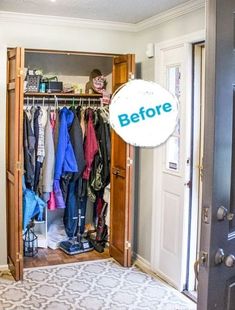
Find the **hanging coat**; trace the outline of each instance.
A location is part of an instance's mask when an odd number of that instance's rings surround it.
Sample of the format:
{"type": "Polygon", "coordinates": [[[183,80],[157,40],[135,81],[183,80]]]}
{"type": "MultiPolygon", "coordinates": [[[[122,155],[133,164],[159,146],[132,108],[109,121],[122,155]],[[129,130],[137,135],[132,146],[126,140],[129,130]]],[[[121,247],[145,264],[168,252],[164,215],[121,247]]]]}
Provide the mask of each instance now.
{"type": "Polygon", "coordinates": [[[101,113],[98,110],[97,114],[98,118],[98,122],[96,128],[97,138],[98,138],[101,154],[102,161],[103,165],[102,174],[102,179],[103,187],[107,186],[109,184],[110,180],[110,164],[108,151],[107,146],[108,141],[106,141],[107,136],[106,133],[105,128],[105,124],[101,113]]]}
{"type": "Polygon", "coordinates": [[[85,162],[83,146],[83,134],[82,129],[77,116],[74,108],[70,108],[74,115],[74,118],[70,131],[69,131],[71,143],[73,148],[76,159],[77,164],[78,168],[78,172],[74,174],[73,179],[75,182],[82,173],[85,167],[86,162],[85,162]]]}
{"type": "Polygon", "coordinates": [[[86,165],[85,169],[83,173],[83,177],[85,180],[89,180],[89,178],[94,157],[98,150],[98,144],[96,136],[92,119],[92,111],[89,111],[89,112],[86,137],[85,142],[84,151],[85,149],[85,155],[86,165]]]}
{"type": "Polygon", "coordinates": [[[45,155],[45,147],[44,142],[45,138],[44,135],[44,131],[47,119],[46,107],[37,107],[35,112],[34,115],[34,133],[36,141],[35,146],[35,152],[36,156],[35,157],[36,161],[35,163],[34,184],[34,188],[33,188],[35,192],[39,191],[40,193],[41,189],[41,186],[38,187],[40,178],[41,176],[41,171],[42,165],[45,155]]]}
{"type": "Polygon", "coordinates": [[[29,119],[25,111],[24,110],[23,119],[23,137],[24,157],[24,161],[25,179],[26,187],[32,189],[34,181],[34,155],[35,139],[30,123],[29,119]]]}
{"type": "Polygon", "coordinates": [[[58,139],[56,151],[55,164],[54,181],[53,188],[55,196],[56,208],[66,208],[65,203],[61,189],[60,184],[60,180],[63,174],[69,173],[73,173],[78,172],[78,168],[73,148],[70,140],[69,131],[73,122],[74,116],[73,112],[64,107],[60,112],[59,119],[59,125],[60,123],[59,130],[58,139]]]}
{"type": "Polygon", "coordinates": [[[26,188],[24,178],[23,179],[23,225],[23,229],[25,230],[31,219],[37,215],[38,215],[38,220],[43,220],[43,212],[46,205],[46,204],[43,200],[39,198],[39,196],[35,194],[32,190],[26,188]]]}
{"type": "Polygon", "coordinates": [[[62,174],[62,173],[67,172],[78,172],[78,169],[76,160],[72,145],[70,140],[69,131],[70,128],[72,124],[74,117],[74,116],[73,112],[64,107],[60,112],[59,119],[60,124],[59,131],[58,140],[56,152],[55,162],[55,166],[54,179],[59,181],[62,174]]]}
{"type": "Polygon", "coordinates": [[[53,188],[54,173],[55,157],[54,145],[53,136],[53,130],[51,124],[50,116],[51,114],[50,110],[48,110],[47,121],[45,129],[45,144],[44,142],[45,148],[45,156],[43,165],[42,170],[42,187],[43,193],[48,193],[52,192],[53,188]]]}

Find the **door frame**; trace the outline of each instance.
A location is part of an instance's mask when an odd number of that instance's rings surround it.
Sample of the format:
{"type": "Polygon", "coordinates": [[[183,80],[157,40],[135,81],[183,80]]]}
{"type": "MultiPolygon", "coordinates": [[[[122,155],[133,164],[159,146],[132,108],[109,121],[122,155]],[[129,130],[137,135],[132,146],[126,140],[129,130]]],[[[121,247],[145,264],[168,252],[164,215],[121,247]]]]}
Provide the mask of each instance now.
{"type": "MultiPolygon", "coordinates": [[[[159,169],[162,169],[161,164],[159,164],[159,151],[157,147],[153,151],[153,177],[152,182],[153,186],[152,199],[152,224],[151,253],[151,258],[150,262],[151,268],[156,274],[165,280],[174,287],[182,292],[186,283],[186,269],[188,253],[189,220],[189,210],[184,209],[183,214],[184,219],[187,219],[187,223],[184,223],[183,234],[185,237],[183,241],[183,248],[182,263],[181,261],[182,266],[185,265],[185,269],[181,277],[181,283],[179,287],[168,277],[159,271],[155,269],[156,262],[158,261],[158,256],[157,254],[160,242],[160,218],[158,215],[158,210],[159,198],[155,189],[160,188],[161,184],[161,178],[157,176],[159,169]]],[[[157,81],[158,79],[158,74],[160,66],[159,60],[161,51],[165,49],[177,47],[184,45],[186,52],[185,56],[186,60],[185,62],[186,74],[185,81],[186,79],[186,87],[187,91],[185,95],[187,102],[192,102],[192,47],[194,43],[206,40],[205,39],[205,29],[200,31],[196,32],[175,38],[175,39],[162,42],[155,44],[155,57],[154,80],[157,81]]],[[[186,124],[186,128],[190,128],[188,124],[186,124]]],[[[188,135],[189,137],[191,134],[191,129],[188,135]]],[[[188,146],[190,149],[191,151],[191,146],[188,146]]]]}
{"type": "MultiPolygon", "coordinates": [[[[134,54],[118,54],[89,52],[79,51],[78,52],[74,51],[55,50],[39,49],[34,48],[32,49],[28,48],[24,48],[24,53],[31,52],[39,53],[64,54],[68,54],[80,56],[85,56],[83,55],[94,57],[109,57],[113,59],[120,56],[132,55],[134,54]]],[[[129,151],[126,157],[127,175],[131,175],[131,180],[128,176],[127,189],[128,187],[127,194],[133,195],[134,181],[134,153],[132,145],[129,151]]],[[[132,249],[133,240],[132,227],[133,223],[131,221],[130,228],[128,225],[128,236],[125,237],[130,238],[125,242],[124,247],[126,252],[127,260],[128,261],[124,263],[125,267],[130,265],[133,254],[132,249]]],[[[134,197],[129,196],[130,199],[126,199],[124,203],[128,203],[128,211],[127,213],[128,219],[125,220],[125,225],[127,225],[128,220],[134,221],[133,217],[134,211],[134,197]]],[[[6,65],[7,63],[7,52],[13,48],[11,47],[5,47],[4,49],[6,52],[6,65]]],[[[135,69],[135,63],[130,63],[131,69],[135,69]]],[[[20,235],[22,240],[23,236],[23,232],[21,230],[20,235]]],[[[7,203],[5,203],[5,212],[7,212],[7,203]]],[[[24,258],[22,258],[23,269],[24,271],[24,258]]],[[[6,244],[8,244],[8,234],[6,237],[6,244]]],[[[7,109],[7,100],[6,100],[5,108],[7,109]]],[[[112,165],[110,168],[110,173],[112,170],[112,165]]],[[[7,227],[7,217],[6,219],[6,229],[7,227]]],[[[8,249],[6,252],[8,257],[8,249]]],[[[113,67],[112,69],[112,75],[113,73],[113,67]]],[[[110,207],[111,205],[111,199],[110,201],[110,207]]],[[[22,215],[23,218],[23,212],[22,215]]],[[[25,58],[25,53],[24,56],[25,58]]],[[[5,169],[6,171],[6,166],[5,169]]],[[[111,190],[112,192],[112,187],[111,190]]],[[[18,219],[21,220],[23,219],[18,219]]]]}
{"type": "Polygon", "coordinates": [[[204,125],[204,107],[205,103],[202,96],[204,96],[205,88],[201,86],[204,82],[203,69],[205,75],[205,59],[203,59],[203,48],[205,51],[205,41],[194,43],[193,46],[193,67],[192,90],[192,152],[191,175],[192,186],[191,190],[190,201],[189,233],[188,247],[189,249],[187,267],[186,285],[185,290],[189,292],[190,296],[195,299],[195,296],[191,296],[191,292],[194,291],[196,277],[194,267],[199,255],[200,233],[200,226],[201,211],[200,204],[202,193],[202,187],[201,176],[202,166],[204,125]]]}

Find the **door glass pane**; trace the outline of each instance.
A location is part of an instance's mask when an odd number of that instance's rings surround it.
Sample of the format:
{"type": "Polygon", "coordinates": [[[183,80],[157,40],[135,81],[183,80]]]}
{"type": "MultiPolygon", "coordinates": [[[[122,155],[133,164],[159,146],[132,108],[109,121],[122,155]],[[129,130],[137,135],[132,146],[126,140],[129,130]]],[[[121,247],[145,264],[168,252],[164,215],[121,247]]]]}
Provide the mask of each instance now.
{"type": "Polygon", "coordinates": [[[172,135],[168,140],[166,146],[166,161],[167,165],[166,168],[171,170],[178,171],[179,169],[179,137],[172,135]]]}
{"type": "MultiPolygon", "coordinates": [[[[180,118],[178,118],[178,120],[176,128],[172,136],[170,137],[166,143],[166,156],[165,160],[166,166],[165,168],[168,170],[177,171],[179,171],[180,155],[180,118]]],[[[167,89],[174,95],[179,99],[180,97],[180,67],[178,66],[172,66],[167,68],[167,89]]]]}

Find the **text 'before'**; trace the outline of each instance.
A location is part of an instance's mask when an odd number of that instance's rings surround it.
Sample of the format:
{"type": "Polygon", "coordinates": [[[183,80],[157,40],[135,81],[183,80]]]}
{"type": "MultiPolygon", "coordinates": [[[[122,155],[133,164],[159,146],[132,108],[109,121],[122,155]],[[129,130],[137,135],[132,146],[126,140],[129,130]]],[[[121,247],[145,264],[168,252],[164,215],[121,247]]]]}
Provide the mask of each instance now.
{"type": "Polygon", "coordinates": [[[132,123],[137,123],[140,121],[144,121],[148,119],[148,118],[152,118],[157,116],[161,116],[162,113],[167,113],[171,111],[172,110],[172,106],[171,104],[167,102],[162,105],[158,105],[153,108],[149,108],[145,110],[145,109],[142,105],[142,108],[141,106],[138,113],[134,113],[129,115],[127,114],[122,114],[118,115],[118,117],[121,127],[127,126],[128,125],[132,123]]]}

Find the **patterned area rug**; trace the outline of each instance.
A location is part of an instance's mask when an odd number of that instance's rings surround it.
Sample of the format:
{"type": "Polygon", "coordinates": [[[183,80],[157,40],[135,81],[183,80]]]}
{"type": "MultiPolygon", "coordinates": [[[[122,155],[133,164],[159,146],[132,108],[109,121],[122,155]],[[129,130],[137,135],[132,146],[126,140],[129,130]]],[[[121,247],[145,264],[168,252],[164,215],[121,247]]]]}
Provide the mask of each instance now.
{"type": "Polygon", "coordinates": [[[125,269],[112,260],[103,260],[94,262],[80,263],[33,269],[26,269],[24,273],[24,282],[14,282],[0,278],[0,309],[8,310],[15,309],[19,310],[30,309],[67,310],[73,309],[84,310],[153,310],[161,309],[168,310],[196,310],[196,305],[181,294],[161,281],[141,271],[135,267],[125,269]]]}

